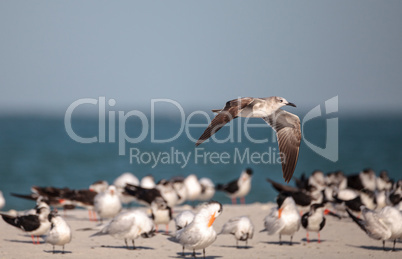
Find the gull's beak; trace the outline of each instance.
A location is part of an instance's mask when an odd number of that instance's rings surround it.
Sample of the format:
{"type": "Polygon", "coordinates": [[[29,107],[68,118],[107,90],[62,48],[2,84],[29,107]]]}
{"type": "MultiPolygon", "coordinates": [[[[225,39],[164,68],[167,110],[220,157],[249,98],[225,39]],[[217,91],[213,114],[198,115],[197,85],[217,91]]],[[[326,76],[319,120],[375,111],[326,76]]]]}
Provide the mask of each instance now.
{"type": "Polygon", "coordinates": [[[287,105],[295,107],[297,106],[293,103],[289,102],[285,105],[287,105]]]}
{"type": "Polygon", "coordinates": [[[281,217],[281,213],[282,215],[283,208],[279,208],[278,211],[278,219],[282,218],[281,217]]]}

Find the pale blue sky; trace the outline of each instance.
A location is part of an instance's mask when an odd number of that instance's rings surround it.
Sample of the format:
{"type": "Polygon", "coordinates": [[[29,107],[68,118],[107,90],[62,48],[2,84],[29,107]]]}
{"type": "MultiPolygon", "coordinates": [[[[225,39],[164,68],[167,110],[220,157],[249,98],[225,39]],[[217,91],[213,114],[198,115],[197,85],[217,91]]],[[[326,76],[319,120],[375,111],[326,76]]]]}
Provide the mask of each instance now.
{"type": "Polygon", "coordinates": [[[188,108],[220,108],[227,100],[242,96],[265,97],[275,95],[282,96],[303,108],[311,108],[339,94],[340,110],[357,109],[363,111],[369,109],[385,111],[391,109],[402,110],[402,1],[380,1],[358,0],[332,1],[82,1],[4,1],[0,1],[0,83],[1,87],[0,111],[63,113],[71,103],[80,98],[97,98],[101,96],[115,99],[118,107],[125,107],[130,110],[149,106],[151,98],[171,98],[188,108]]]}

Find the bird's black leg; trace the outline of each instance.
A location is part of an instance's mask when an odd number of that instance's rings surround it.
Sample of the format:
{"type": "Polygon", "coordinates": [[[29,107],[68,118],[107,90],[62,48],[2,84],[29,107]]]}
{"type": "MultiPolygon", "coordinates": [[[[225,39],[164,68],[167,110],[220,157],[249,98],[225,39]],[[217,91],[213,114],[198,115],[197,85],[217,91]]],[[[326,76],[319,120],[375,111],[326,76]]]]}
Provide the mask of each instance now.
{"type": "Polygon", "coordinates": [[[53,255],[55,252],[55,246],[53,244],[53,255]]]}
{"type": "Polygon", "coordinates": [[[135,244],[134,238],[132,241],[133,249],[134,251],[136,249],[135,244]]]}
{"type": "Polygon", "coordinates": [[[64,249],[64,245],[63,244],[63,249],[62,254],[66,253],[65,252],[64,249]]]}
{"type": "Polygon", "coordinates": [[[385,240],[383,240],[383,249],[385,252],[385,240]]]}
{"type": "Polygon", "coordinates": [[[290,245],[292,245],[292,240],[293,236],[291,236],[290,241],[290,245]]]}
{"type": "Polygon", "coordinates": [[[240,248],[238,246],[238,240],[236,240],[236,248],[240,248]]]}
{"type": "Polygon", "coordinates": [[[193,255],[192,253],[193,258],[196,258],[195,249],[193,249],[193,255]]]}
{"type": "Polygon", "coordinates": [[[279,237],[279,244],[282,245],[281,236],[280,234],[279,237]]]}
{"type": "Polygon", "coordinates": [[[248,248],[248,239],[246,239],[246,247],[244,248],[248,248]]]}
{"type": "Polygon", "coordinates": [[[184,251],[185,247],[183,245],[182,254],[183,258],[185,256],[184,251]]]}
{"type": "Polygon", "coordinates": [[[127,241],[127,239],[124,239],[126,246],[127,249],[129,249],[127,241]]]}
{"type": "Polygon", "coordinates": [[[205,259],[205,247],[203,250],[203,258],[205,259]]]}
{"type": "Polygon", "coordinates": [[[393,247],[392,251],[396,251],[395,250],[396,238],[393,243],[393,247]]]}

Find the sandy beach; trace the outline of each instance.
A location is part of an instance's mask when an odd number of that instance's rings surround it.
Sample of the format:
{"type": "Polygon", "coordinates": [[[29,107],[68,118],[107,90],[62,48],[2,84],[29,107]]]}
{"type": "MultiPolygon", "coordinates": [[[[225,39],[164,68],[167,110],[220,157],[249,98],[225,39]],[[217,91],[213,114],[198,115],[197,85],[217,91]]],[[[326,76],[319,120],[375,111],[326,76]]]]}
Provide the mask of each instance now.
{"type": "MultiPolygon", "coordinates": [[[[340,258],[344,257],[363,258],[400,258],[402,249],[402,242],[397,242],[395,252],[388,251],[393,247],[391,242],[386,243],[387,251],[382,251],[382,242],[371,239],[348,218],[339,220],[327,215],[327,223],[321,233],[321,243],[317,243],[317,237],[316,233],[310,233],[310,243],[306,243],[306,232],[302,227],[295,235],[293,239],[293,245],[289,246],[289,236],[282,236],[283,244],[279,245],[279,236],[270,236],[265,232],[260,232],[263,228],[263,220],[273,203],[262,204],[255,203],[246,205],[224,205],[223,213],[215,222],[213,226],[218,233],[224,224],[230,217],[245,215],[250,217],[255,227],[254,237],[248,243],[248,248],[243,248],[245,242],[239,242],[240,248],[236,248],[236,241],[232,235],[219,235],[216,241],[206,251],[206,258],[298,258],[340,258]]],[[[65,254],[60,253],[62,247],[56,247],[56,254],[52,254],[52,246],[48,244],[33,245],[30,237],[17,229],[8,225],[1,219],[0,224],[0,259],[19,258],[49,258],[62,257],[85,258],[93,257],[98,258],[182,258],[180,245],[169,240],[169,236],[161,232],[149,239],[140,238],[135,240],[137,250],[127,250],[123,240],[114,239],[112,236],[88,237],[95,232],[97,223],[89,221],[87,211],[83,210],[68,211],[64,217],[73,230],[73,241],[65,246],[65,254]],[[81,230],[87,228],[92,228],[92,230],[81,230]]],[[[185,209],[190,209],[189,205],[175,208],[174,215],[185,209]]],[[[175,227],[172,220],[169,225],[169,229],[174,231],[175,227]]],[[[186,250],[186,258],[191,258],[191,251],[186,250]]],[[[197,257],[202,257],[202,250],[197,251],[197,257]]],[[[165,226],[160,225],[158,231],[164,231],[165,226]]]]}

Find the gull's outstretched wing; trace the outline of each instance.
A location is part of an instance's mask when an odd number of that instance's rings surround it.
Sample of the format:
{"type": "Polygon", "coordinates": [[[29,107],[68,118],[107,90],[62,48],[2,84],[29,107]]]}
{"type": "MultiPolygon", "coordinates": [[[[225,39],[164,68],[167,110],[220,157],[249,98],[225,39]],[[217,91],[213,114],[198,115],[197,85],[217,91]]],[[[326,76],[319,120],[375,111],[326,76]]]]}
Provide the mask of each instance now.
{"type": "MultiPolygon", "coordinates": [[[[210,124],[206,129],[197,142],[196,145],[197,146],[199,145],[210,137],[223,127],[227,123],[236,118],[239,113],[247,106],[252,103],[256,99],[247,97],[245,98],[241,98],[232,100],[227,102],[225,106],[214,118],[210,124]]],[[[213,110],[216,111],[218,110],[213,110]]]]}
{"type": "Polygon", "coordinates": [[[300,121],[299,117],[293,114],[280,109],[279,108],[276,112],[269,116],[263,118],[276,132],[277,134],[279,149],[281,153],[281,157],[283,176],[286,182],[289,182],[294,172],[297,162],[299,151],[300,144],[301,140],[301,132],[300,121]]]}

